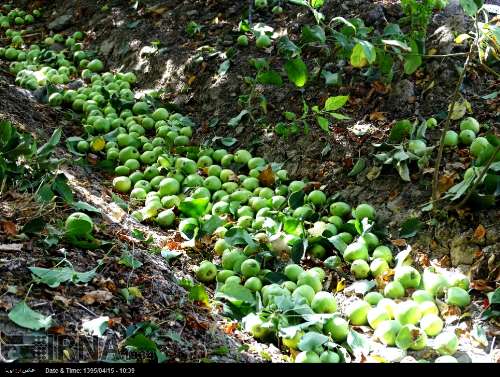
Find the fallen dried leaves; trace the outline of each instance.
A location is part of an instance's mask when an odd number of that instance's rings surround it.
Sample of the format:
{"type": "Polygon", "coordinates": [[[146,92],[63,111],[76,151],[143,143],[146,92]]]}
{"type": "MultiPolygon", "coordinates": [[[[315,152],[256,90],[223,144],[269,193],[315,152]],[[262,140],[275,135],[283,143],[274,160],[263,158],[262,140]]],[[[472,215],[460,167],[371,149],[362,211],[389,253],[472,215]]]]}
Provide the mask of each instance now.
{"type": "Polygon", "coordinates": [[[106,302],[112,299],[114,297],[113,296],[110,292],[102,290],[97,290],[88,293],[84,295],[81,299],[83,303],[87,305],[91,305],[97,302],[97,303],[101,304],[106,302]]]}

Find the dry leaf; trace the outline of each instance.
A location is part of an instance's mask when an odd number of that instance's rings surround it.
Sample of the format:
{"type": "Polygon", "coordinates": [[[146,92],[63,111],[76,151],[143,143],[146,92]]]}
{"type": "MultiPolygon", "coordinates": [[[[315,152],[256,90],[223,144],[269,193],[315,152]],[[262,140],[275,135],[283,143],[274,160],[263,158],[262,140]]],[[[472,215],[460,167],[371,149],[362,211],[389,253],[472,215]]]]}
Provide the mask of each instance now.
{"type": "Polygon", "coordinates": [[[444,193],[445,192],[454,185],[456,174],[454,173],[450,173],[452,174],[441,176],[439,180],[438,187],[440,193],[444,193]]]}
{"type": "Polygon", "coordinates": [[[97,302],[98,303],[103,303],[112,299],[114,297],[113,296],[110,292],[102,290],[98,290],[87,293],[81,299],[83,303],[87,305],[91,305],[97,302]]]}
{"type": "Polygon", "coordinates": [[[232,334],[238,327],[238,323],[236,322],[230,322],[232,323],[228,323],[224,328],[224,332],[227,334],[232,334]]]}
{"type": "Polygon", "coordinates": [[[341,280],[337,282],[336,291],[336,292],[340,292],[345,289],[346,284],[345,279],[341,279],[341,280]]]}
{"type": "Polygon", "coordinates": [[[13,236],[17,235],[17,231],[16,226],[13,222],[7,221],[1,221],[0,223],[2,226],[4,232],[9,236],[13,236]]]}
{"type": "Polygon", "coordinates": [[[486,234],[486,230],[482,224],[479,224],[474,233],[474,238],[478,240],[482,240],[485,236],[486,234]]]}
{"type": "Polygon", "coordinates": [[[275,182],[275,176],[272,169],[271,165],[268,165],[259,175],[259,180],[261,184],[267,187],[271,187],[275,182]]]}
{"type": "Polygon", "coordinates": [[[63,326],[55,326],[50,328],[49,327],[48,332],[49,334],[58,335],[64,335],[65,333],[65,327],[63,326]]]}
{"type": "Polygon", "coordinates": [[[396,239],[394,240],[390,240],[393,245],[400,247],[406,247],[407,244],[405,239],[396,239]]]}
{"type": "Polygon", "coordinates": [[[72,300],[64,297],[60,295],[55,295],[53,299],[55,301],[53,302],[58,302],[62,304],[63,306],[68,307],[71,303],[72,300]]]}
{"type": "Polygon", "coordinates": [[[369,119],[372,121],[385,121],[386,119],[385,114],[384,112],[380,112],[376,111],[376,112],[371,113],[369,119]]]}

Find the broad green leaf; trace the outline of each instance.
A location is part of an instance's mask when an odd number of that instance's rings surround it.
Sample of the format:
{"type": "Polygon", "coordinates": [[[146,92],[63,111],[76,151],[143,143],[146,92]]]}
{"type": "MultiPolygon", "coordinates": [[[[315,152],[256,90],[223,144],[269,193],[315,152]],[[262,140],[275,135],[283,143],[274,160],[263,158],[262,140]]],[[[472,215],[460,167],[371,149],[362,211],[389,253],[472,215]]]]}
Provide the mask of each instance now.
{"type": "Polygon", "coordinates": [[[423,224],[421,222],[418,218],[410,218],[406,220],[402,224],[401,228],[400,235],[401,238],[410,238],[415,236],[421,229],[423,224]]]}
{"type": "Polygon", "coordinates": [[[303,87],[307,83],[308,77],[308,70],[306,65],[300,57],[298,57],[292,60],[288,60],[285,64],[284,67],[290,81],[294,83],[298,87],[303,87]]]}
{"type": "Polygon", "coordinates": [[[198,198],[194,199],[190,198],[187,198],[181,202],[179,206],[179,210],[184,214],[190,217],[195,217],[193,218],[201,217],[206,211],[207,207],[209,203],[209,198],[198,198]]]}
{"type": "Polygon", "coordinates": [[[459,0],[459,2],[462,7],[467,15],[471,17],[474,17],[477,12],[482,5],[483,1],[467,0],[459,0]]]}
{"type": "Polygon", "coordinates": [[[238,140],[236,138],[232,137],[225,137],[221,139],[220,140],[221,144],[225,146],[229,147],[235,144],[238,140]]]}
{"type": "Polygon", "coordinates": [[[398,161],[396,165],[396,168],[401,178],[405,181],[409,182],[411,181],[409,173],[409,169],[407,163],[404,161],[398,161]]]}
{"type": "MultiPolygon", "coordinates": [[[[0,147],[3,147],[7,145],[11,139],[11,138],[15,131],[10,122],[6,121],[0,121],[0,147]]],[[[4,151],[0,149],[1,150],[0,154],[4,151]]]]}
{"type": "Polygon", "coordinates": [[[261,84],[270,85],[281,86],[283,83],[282,79],[279,73],[275,71],[271,70],[271,71],[262,72],[257,75],[257,81],[261,84]]]}
{"type": "Polygon", "coordinates": [[[332,85],[341,85],[342,81],[341,77],[339,73],[333,73],[326,70],[321,71],[321,75],[325,80],[325,85],[329,86],[332,85]]]}
{"type": "Polygon", "coordinates": [[[383,43],[387,45],[397,47],[403,50],[403,51],[407,51],[410,52],[411,50],[411,49],[406,43],[396,40],[382,40],[383,43]]]}
{"type": "Polygon", "coordinates": [[[326,37],[324,29],[321,26],[317,25],[311,26],[307,25],[302,28],[302,40],[306,43],[311,43],[318,42],[324,44],[326,41],[326,37]]]}
{"type": "Polygon", "coordinates": [[[299,343],[298,348],[302,351],[311,351],[315,350],[318,346],[321,346],[328,341],[328,337],[320,333],[312,331],[310,331],[305,334],[301,339],[299,343]]]}
{"type": "Polygon", "coordinates": [[[325,0],[310,0],[311,2],[311,6],[314,8],[319,8],[324,5],[325,0]]]}
{"type": "Polygon", "coordinates": [[[211,235],[217,228],[223,224],[224,224],[224,222],[220,217],[216,215],[212,215],[208,220],[203,222],[201,228],[204,234],[206,234],[211,235]]]}
{"type": "Polygon", "coordinates": [[[64,173],[59,173],[61,174],[58,174],[52,186],[52,188],[55,192],[59,194],[62,199],[67,203],[70,204],[74,202],[73,192],[72,191],[68,184],[67,185],[68,180],[64,173]]]}
{"type": "Polygon", "coordinates": [[[228,122],[228,126],[233,127],[235,127],[240,123],[244,116],[248,114],[250,112],[247,110],[243,110],[235,117],[231,118],[228,122]]]}
{"type": "Polygon", "coordinates": [[[370,344],[368,339],[351,328],[347,337],[347,345],[351,348],[352,352],[355,356],[365,355],[365,356],[369,354],[370,350],[370,344]]]}
{"type": "Polygon", "coordinates": [[[404,56],[404,71],[407,75],[411,75],[412,74],[421,66],[422,62],[422,57],[418,49],[417,43],[413,40],[411,40],[410,43],[411,52],[405,55],[404,56]]]}
{"type": "Polygon", "coordinates": [[[78,210],[83,211],[99,213],[101,213],[101,210],[85,202],[79,201],[77,202],[72,203],[72,207],[78,210]]]}
{"type": "Polygon", "coordinates": [[[350,117],[339,113],[333,112],[329,112],[329,115],[335,119],[340,120],[347,120],[351,119],[350,117]]]}
{"type": "Polygon", "coordinates": [[[303,240],[305,241],[296,242],[296,243],[292,245],[292,248],[290,254],[291,258],[294,263],[299,264],[302,259],[304,256],[307,246],[307,240],[303,240]]]}
{"type": "Polygon", "coordinates": [[[96,273],[96,268],[85,272],[78,272],[73,269],[68,267],[60,268],[54,268],[50,269],[38,267],[29,267],[30,270],[33,274],[36,280],[47,285],[52,288],[58,287],[61,284],[67,282],[71,282],[75,284],[82,283],[87,283],[93,279],[96,273]]]}
{"type": "Polygon", "coordinates": [[[165,248],[161,250],[161,254],[167,261],[168,262],[173,259],[175,259],[182,255],[182,252],[171,250],[165,248]]]}
{"type": "Polygon", "coordinates": [[[218,73],[221,77],[225,75],[229,69],[230,67],[230,61],[231,60],[227,59],[219,66],[218,73]]]}
{"type": "Polygon", "coordinates": [[[60,129],[56,129],[53,133],[49,140],[37,150],[37,155],[40,157],[46,157],[51,153],[52,153],[54,149],[59,143],[62,134],[62,130],[60,129]]]}
{"type": "Polygon", "coordinates": [[[155,352],[158,348],[156,343],[148,337],[140,333],[126,339],[126,345],[132,347],[138,351],[144,351],[155,352]]]}
{"type": "Polygon", "coordinates": [[[282,36],[277,42],[277,45],[278,51],[280,55],[289,59],[293,58],[301,54],[301,49],[286,36],[282,36]]]}
{"type": "Polygon", "coordinates": [[[369,64],[373,64],[376,60],[376,52],[375,48],[372,43],[369,42],[364,40],[362,40],[358,42],[361,46],[363,48],[364,56],[366,57],[367,61],[369,64]]]}
{"type": "Polygon", "coordinates": [[[348,174],[349,177],[354,176],[358,174],[365,169],[366,165],[366,159],[364,158],[360,158],[353,167],[351,171],[348,174]]]}
{"type": "Polygon", "coordinates": [[[304,191],[300,190],[295,192],[291,194],[288,200],[288,203],[291,209],[295,209],[303,205],[304,203],[305,194],[304,191]]]}
{"type": "Polygon", "coordinates": [[[351,54],[350,59],[350,63],[353,67],[357,68],[361,68],[365,67],[368,63],[368,59],[366,58],[364,50],[361,44],[357,43],[354,47],[351,54]]]}
{"type": "Polygon", "coordinates": [[[143,263],[134,257],[131,253],[126,250],[124,250],[118,263],[126,266],[130,268],[135,269],[140,268],[143,264],[143,263]]]}
{"type": "Polygon", "coordinates": [[[255,245],[255,243],[248,232],[244,229],[239,227],[233,227],[227,231],[224,238],[226,242],[233,246],[238,245],[255,245]]]}
{"type": "Polygon", "coordinates": [[[52,320],[51,316],[45,316],[40,313],[35,311],[30,308],[24,300],[21,301],[12,308],[7,317],[13,322],[19,326],[33,330],[48,329],[52,324],[52,320]]]}
{"type": "Polygon", "coordinates": [[[209,297],[204,286],[200,284],[199,284],[192,286],[189,290],[189,299],[193,301],[196,301],[201,302],[208,306],[209,302],[209,297]]]}
{"type": "Polygon", "coordinates": [[[251,290],[238,284],[231,284],[227,285],[223,285],[219,292],[215,293],[217,298],[224,298],[226,299],[235,305],[238,306],[245,303],[247,304],[254,305],[256,302],[255,297],[251,290]]]}
{"type": "Polygon", "coordinates": [[[333,97],[329,97],[326,101],[324,106],[324,110],[327,111],[333,111],[337,110],[342,107],[346,104],[349,98],[349,96],[337,96],[333,97]]]}
{"type": "Polygon", "coordinates": [[[326,132],[330,132],[329,127],[329,123],[328,119],[325,118],[321,116],[317,116],[316,119],[318,124],[320,128],[326,132]]]}

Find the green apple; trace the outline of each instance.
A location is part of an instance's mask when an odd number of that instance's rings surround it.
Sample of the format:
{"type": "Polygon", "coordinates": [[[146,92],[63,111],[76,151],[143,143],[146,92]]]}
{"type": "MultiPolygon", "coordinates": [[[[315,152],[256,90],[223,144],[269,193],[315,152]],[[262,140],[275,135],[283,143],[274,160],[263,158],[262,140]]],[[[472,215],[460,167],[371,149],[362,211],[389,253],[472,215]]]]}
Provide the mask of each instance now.
{"type": "Polygon", "coordinates": [[[216,277],[217,273],[217,269],[216,267],[212,262],[208,261],[202,261],[199,266],[196,272],[196,275],[197,279],[203,282],[208,282],[213,281],[216,277]]]}
{"type": "Polygon", "coordinates": [[[393,256],[392,252],[389,247],[385,246],[379,246],[377,247],[376,247],[372,254],[372,260],[379,258],[383,259],[389,264],[393,261],[393,256]]]}
{"type": "Polygon", "coordinates": [[[338,363],[340,362],[340,358],[338,354],[335,352],[328,350],[323,352],[322,352],[320,356],[320,362],[323,363],[338,363]]]}
{"type": "Polygon", "coordinates": [[[367,316],[368,312],[371,308],[371,305],[366,302],[366,301],[360,300],[349,305],[347,309],[347,315],[349,319],[351,324],[356,325],[365,325],[367,322],[367,316]]]}
{"type": "Polygon", "coordinates": [[[283,337],[282,340],[283,344],[287,347],[291,349],[297,349],[300,342],[300,341],[305,333],[304,332],[299,330],[300,331],[296,331],[295,335],[293,337],[289,338],[287,338],[283,337]]]}
{"type": "Polygon", "coordinates": [[[432,267],[427,267],[424,271],[422,276],[423,288],[428,292],[434,296],[440,296],[444,293],[444,289],[448,287],[448,283],[445,277],[441,274],[436,272],[432,267]]]}
{"type": "Polygon", "coordinates": [[[387,284],[384,289],[384,296],[390,298],[395,299],[403,297],[405,294],[405,290],[401,283],[398,281],[394,281],[387,284]]]}
{"type": "Polygon", "coordinates": [[[254,337],[258,339],[265,338],[272,331],[268,328],[263,326],[264,324],[263,320],[259,316],[254,313],[250,313],[242,319],[242,322],[244,330],[249,333],[254,337]]]}
{"type": "Polygon", "coordinates": [[[359,242],[356,242],[349,244],[346,248],[343,253],[344,260],[348,262],[352,262],[355,260],[361,259],[367,261],[368,261],[369,257],[368,250],[367,246],[363,243],[359,242]]]}
{"type": "Polygon", "coordinates": [[[412,297],[413,300],[418,303],[422,303],[426,301],[431,301],[432,303],[434,299],[432,295],[428,292],[424,290],[417,290],[413,292],[412,297]]]}
{"type": "Polygon", "coordinates": [[[381,275],[385,272],[389,270],[389,266],[386,260],[382,258],[375,258],[370,264],[370,270],[373,276],[377,277],[381,275]]]}
{"type": "Polygon", "coordinates": [[[449,287],[446,293],[446,303],[450,305],[453,305],[461,307],[465,307],[469,305],[471,301],[469,294],[464,289],[457,287],[449,287]]]}
{"type": "Polygon", "coordinates": [[[362,259],[357,259],[352,262],[350,270],[354,275],[357,279],[363,279],[367,277],[370,271],[370,267],[366,261],[362,259]]]}
{"type": "Polygon", "coordinates": [[[374,333],[375,338],[384,344],[388,346],[394,346],[396,342],[396,338],[401,328],[401,324],[395,320],[387,320],[380,323],[374,333]]]}
{"type": "Polygon", "coordinates": [[[231,270],[220,270],[217,274],[216,279],[219,283],[220,282],[224,283],[230,277],[235,275],[235,272],[231,270]]]}
{"type": "Polygon", "coordinates": [[[254,259],[247,259],[241,263],[241,272],[244,277],[247,278],[253,277],[258,275],[260,271],[260,264],[254,259]]]}
{"type": "Polygon", "coordinates": [[[354,211],[354,218],[358,220],[362,220],[363,218],[367,218],[370,220],[374,220],[376,215],[375,209],[370,205],[365,203],[363,203],[358,205],[354,211]]]}
{"type": "Polygon", "coordinates": [[[416,269],[411,266],[403,266],[405,265],[396,267],[395,271],[394,280],[399,281],[404,288],[417,288],[420,284],[421,278],[420,274],[416,269]]]}
{"type": "Polygon", "coordinates": [[[255,292],[260,291],[262,288],[262,283],[260,279],[258,277],[254,276],[246,280],[244,286],[249,289],[255,292]]]}
{"type": "Polygon", "coordinates": [[[424,316],[423,316],[420,322],[419,326],[427,335],[432,337],[437,335],[442,331],[444,323],[440,317],[434,314],[429,314],[424,316]]]}
{"type": "Polygon", "coordinates": [[[436,304],[432,301],[423,301],[425,302],[418,303],[423,316],[428,314],[432,314],[439,315],[439,310],[436,304]]]}
{"type": "Polygon", "coordinates": [[[315,294],[311,302],[311,307],[315,313],[334,313],[337,309],[337,305],[336,300],[333,294],[329,292],[321,291],[315,294]]]}
{"type": "Polygon", "coordinates": [[[376,305],[384,298],[382,294],[378,292],[369,292],[364,296],[364,300],[368,302],[371,305],[376,305]]]}
{"type": "Polygon", "coordinates": [[[456,335],[451,332],[443,332],[436,337],[434,341],[434,349],[441,355],[451,355],[455,354],[458,348],[458,339],[456,335]]]}
{"type": "Polygon", "coordinates": [[[299,275],[304,272],[303,268],[300,266],[296,264],[290,264],[285,267],[284,272],[285,275],[290,281],[297,282],[299,275]]]}
{"type": "Polygon", "coordinates": [[[329,334],[335,342],[340,343],[346,340],[349,330],[349,326],[347,321],[341,317],[337,316],[327,320],[324,325],[324,329],[325,333],[329,334]]]}
{"type": "Polygon", "coordinates": [[[303,351],[298,354],[295,358],[295,363],[321,363],[321,362],[320,358],[316,352],[312,351],[303,351]]]}
{"type": "Polygon", "coordinates": [[[413,301],[409,300],[409,301],[402,302],[397,305],[394,313],[395,319],[399,321],[403,325],[411,324],[414,325],[418,323],[422,317],[422,313],[418,304],[413,301]]]}
{"type": "Polygon", "coordinates": [[[380,307],[384,308],[391,318],[392,319],[394,319],[394,315],[397,304],[395,301],[389,298],[382,298],[377,305],[379,307],[380,307]]]}
{"type": "Polygon", "coordinates": [[[315,295],[315,292],[313,288],[308,285],[302,285],[300,286],[299,286],[293,291],[292,296],[295,300],[300,297],[304,298],[307,302],[310,305],[315,295]]]}
{"type": "Polygon", "coordinates": [[[421,329],[411,324],[406,325],[402,326],[396,338],[395,342],[398,348],[405,350],[409,349],[418,351],[424,349],[427,343],[427,336],[425,332],[421,329]]]}
{"type": "Polygon", "coordinates": [[[390,316],[384,308],[380,307],[374,307],[369,310],[367,315],[367,319],[368,323],[373,329],[377,329],[377,328],[382,322],[390,320],[391,318],[390,316]]]}
{"type": "Polygon", "coordinates": [[[337,216],[341,218],[342,218],[351,213],[351,206],[348,204],[344,202],[335,202],[330,205],[330,214],[333,216],[337,216]]]}
{"type": "Polygon", "coordinates": [[[305,271],[300,274],[298,278],[297,283],[298,286],[307,285],[311,286],[315,291],[315,292],[319,292],[322,288],[322,284],[320,278],[317,273],[309,271],[305,271]]]}
{"type": "Polygon", "coordinates": [[[471,117],[467,117],[460,122],[460,129],[461,131],[468,130],[472,131],[475,135],[476,134],[480,131],[480,125],[478,121],[475,118],[471,117]]]}

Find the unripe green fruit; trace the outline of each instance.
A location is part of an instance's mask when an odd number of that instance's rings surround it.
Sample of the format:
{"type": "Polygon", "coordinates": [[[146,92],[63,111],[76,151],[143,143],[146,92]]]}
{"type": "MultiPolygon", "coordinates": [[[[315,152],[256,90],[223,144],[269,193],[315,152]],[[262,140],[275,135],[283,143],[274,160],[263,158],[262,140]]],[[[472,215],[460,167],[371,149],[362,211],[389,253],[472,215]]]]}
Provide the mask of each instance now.
{"type": "Polygon", "coordinates": [[[252,277],[258,275],[260,271],[260,265],[256,260],[252,259],[246,259],[241,265],[241,271],[242,275],[246,278],[252,277]]]}
{"type": "Polygon", "coordinates": [[[321,291],[322,287],[321,281],[319,276],[316,273],[308,271],[306,271],[301,273],[298,277],[297,284],[299,286],[304,285],[308,285],[310,286],[317,292],[321,291]]]}
{"type": "Polygon", "coordinates": [[[377,247],[376,247],[372,254],[372,258],[373,260],[379,258],[381,258],[385,260],[388,264],[392,262],[393,258],[392,251],[386,246],[379,246],[377,247]]]}
{"type": "Polygon", "coordinates": [[[352,262],[355,260],[363,259],[362,260],[368,261],[369,257],[368,250],[367,246],[363,243],[359,242],[355,242],[348,245],[344,251],[343,256],[345,261],[348,262],[352,262]]]}
{"type": "Polygon", "coordinates": [[[377,277],[383,274],[384,272],[389,270],[389,266],[386,260],[381,258],[376,258],[371,262],[370,266],[370,270],[373,276],[377,277]]]}
{"type": "Polygon", "coordinates": [[[265,34],[261,34],[256,40],[256,46],[263,49],[267,48],[272,45],[270,44],[272,43],[270,38],[266,35],[265,34]]]}
{"type": "Polygon", "coordinates": [[[407,324],[402,327],[399,332],[396,338],[396,345],[400,348],[404,350],[410,349],[413,350],[420,350],[426,347],[427,341],[427,336],[425,332],[419,328],[411,324],[407,324]]]}
{"type": "Polygon", "coordinates": [[[340,358],[338,354],[335,352],[327,350],[327,351],[322,352],[320,356],[320,362],[323,363],[338,363],[340,362],[340,358]]]}
{"type": "Polygon", "coordinates": [[[442,319],[438,316],[434,314],[428,314],[423,317],[420,321],[420,325],[419,325],[422,330],[424,330],[427,335],[432,337],[438,335],[442,330],[444,325],[442,319]]]}
{"type": "Polygon", "coordinates": [[[319,358],[318,354],[313,351],[303,351],[298,354],[295,359],[295,363],[321,363],[320,356],[319,358]]]}
{"type": "Polygon", "coordinates": [[[440,334],[435,338],[434,343],[434,349],[441,355],[451,355],[455,354],[458,348],[458,338],[454,333],[450,332],[445,332],[440,334]]]}
{"type": "Polygon", "coordinates": [[[384,289],[384,294],[386,297],[394,299],[403,297],[405,293],[405,290],[401,283],[397,281],[393,281],[393,282],[388,283],[384,289]]]}
{"type": "Polygon", "coordinates": [[[467,117],[460,122],[460,129],[461,131],[468,130],[472,131],[475,134],[479,133],[480,129],[480,125],[478,121],[474,118],[470,117],[467,117]]]}
{"type": "Polygon", "coordinates": [[[240,35],[237,39],[237,44],[241,46],[248,46],[248,37],[245,35],[240,35]]]}
{"type": "Polygon", "coordinates": [[[473,141],[474,141],[476,137],[475,133],[471,130],[466,129],[466,130],[461,131],[459,135],[460,141],[462,144],[467,145],[471,145],[473,141]]]}
{"type": "Polygon", "coordinates": [[[377,328],[382,322],[387,321],[391,319],[390,315],[381,307],[374,307],[369,310],[367,315],[367,319],[368,323],[373,329],[377,329],[377,328]]]}
{"type": "Polygon", "coordinates": [[[450,130],[446,132],[444,140],[444,145],[450,147],[454,147],[458,145],[459,137],[459,136],[455,131],[451,130],[450,130]]]}
{"type": "Polygon", "coordinates": [[[341,317],[334,317],[326,321],[324,325],[324,329],[325,333],[329,334],[335,342],[340,343],[346,340],[349,330],[349,325],[347,321],[341,317]]]}
{"type": "Polygon", "coordinates": [[[311,308],[317,313],[333,313],[337,310],[337,305],[335,297],[329,292],[320,291],[316,293],[311,303],[311,308]]]}
{"type": "Polygon", "coordinates": [[[421,277],[419,272],[414,268],[410,266],[398,266],[395,270],[394,280],[399,281],[404,288],[416,288],[420,285],[421,277]]]}
{"type": "Polygon", "coordinates": [[[308,285],[303,285],[299,286],[294,290],[292,294],[292,298],[296,300],[300,297],[304,298],[307,302],[310,305],[315,295],[315,292],[313,288],[308,285]]]}
{"type": "Polygon", "coordinates": [[[351,304],[347,309],[347,315],[349,319],[351,324],[360,326],[367,324],[367,318],[368,312],[371,308],[371,305],[366,302],[366,301],[360,300],[351,304]]]}
{"type": "Polygon", "coordinates": [[[363,279],[367,277],[370,271],[370,267],[366,261],[362,259],[357,259],[352,262],[350,270],[351,270],[351,274],[352,272],[356,278],[357,279],[363,279]]]}
{"type": "Polygon", "coordinates": [[[396,342],[396,338],[398,334],[401,329],[401,325],[398,321],[394,320],[387,320],[380,323],[374,333],[374,337],[384,344],[388,346],[394,346],[396,342]]]}
{"type": "Polygon", "coordinates": [[[469,305],[471,301],[469,294],[464,289],[457,287],[449,287],[446,293],[446,303],[450,305],[453,305],[461,307],[465,307],[469,305]]]}
{"type": "Polygon", "coordinates": [[[397,304],[394,314],[395,319],[399,321],[403,325],[411,324],[414,325],[418,323],[422,317],[422,313],[418,304],[410,300],[411,301],[407,301],[397,304]]]}
{"type": "Polygon", "coordinates": [[[355,219],[360,220],[364,218],[368,218],[370,220],[374,220],[376,215],[375,210],[371,205],[364,203],[359,205],[358,205],[354,211],[354,215],[355,219]]]}
{"type": "Polygon", "coordinates": [[[209,261],[202,261],[199,266],[199,267],[196,272],[196,275],[197,279],[203,282],[208,282],[212,281],[216,278],[217,272],[216,266],[212,263],[209,261]]]}
{"type": "Polygon", "coordinates": [[[415,302],[420,303],[422,303],[428,301],[433,302],[434,299],[432,295],[428,292],[424,290],[417,290],[412,294],[412,298],[415,302]]]}

